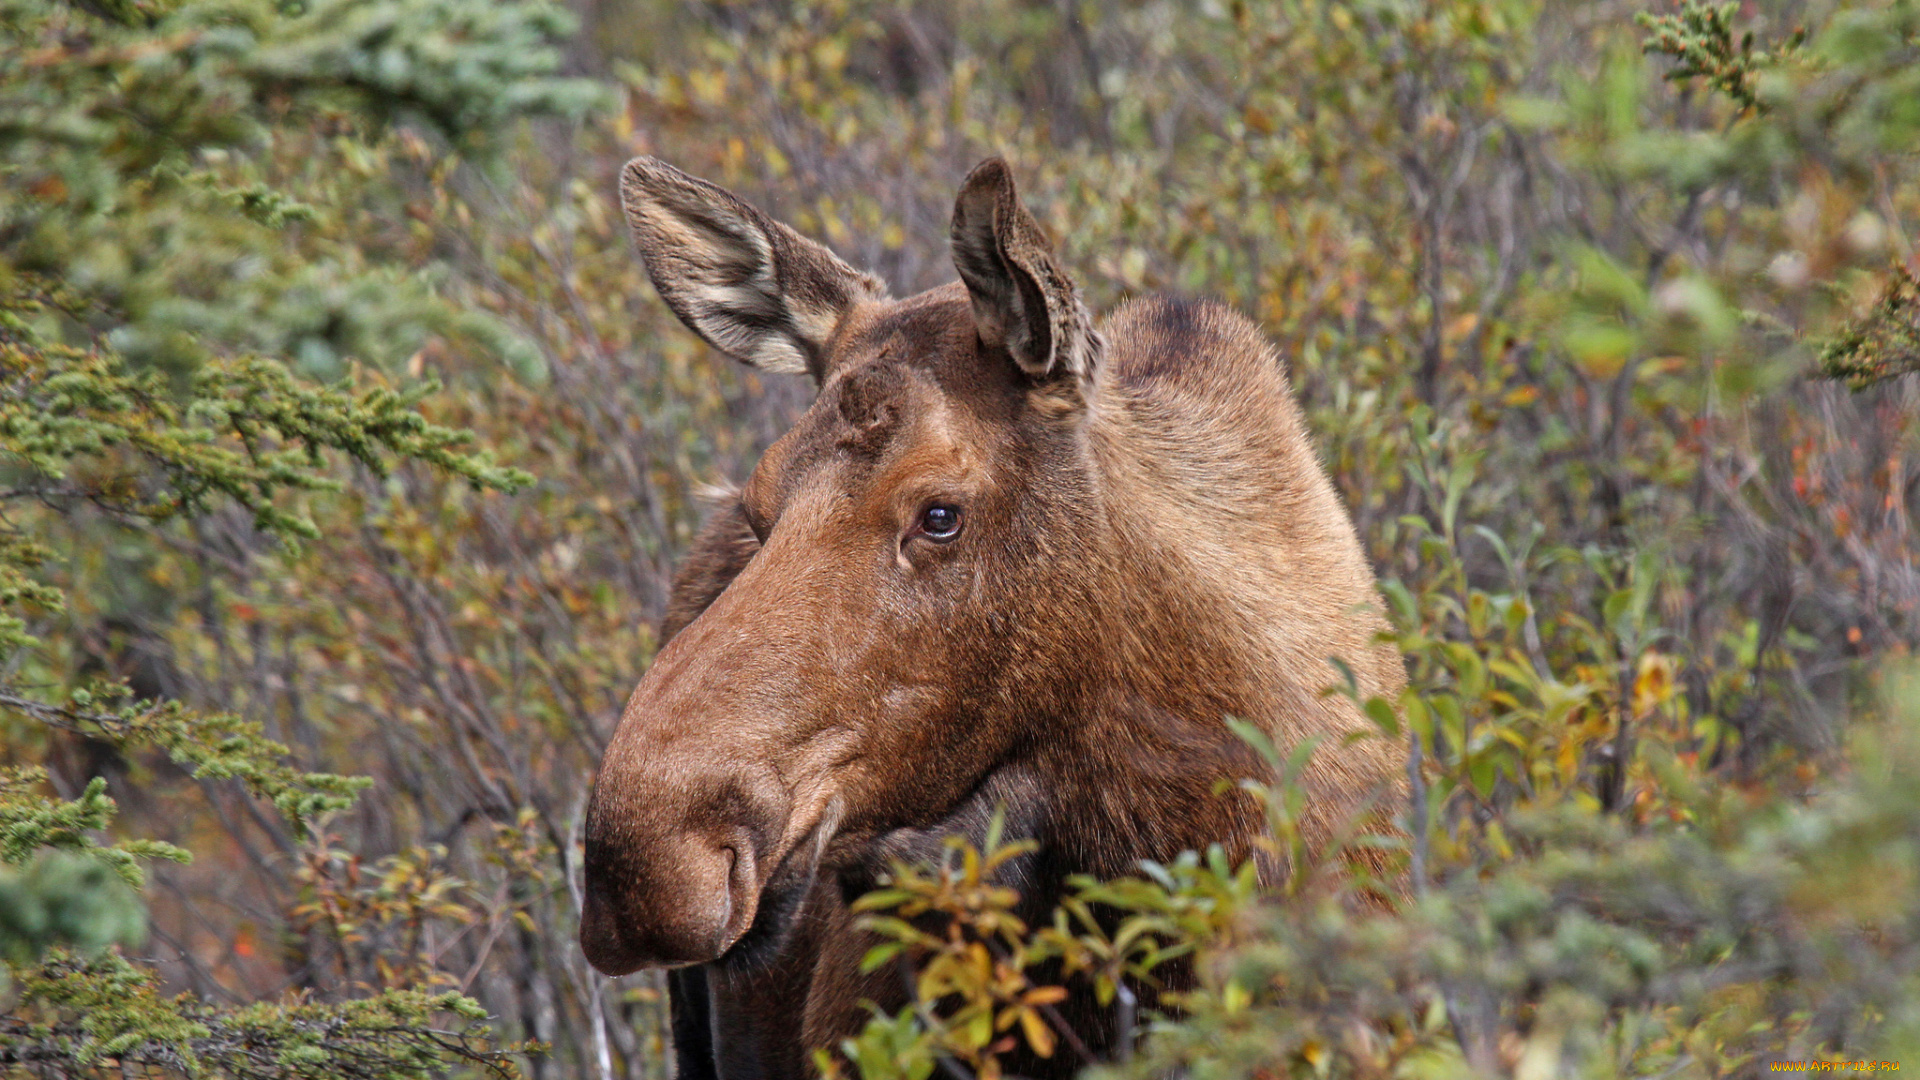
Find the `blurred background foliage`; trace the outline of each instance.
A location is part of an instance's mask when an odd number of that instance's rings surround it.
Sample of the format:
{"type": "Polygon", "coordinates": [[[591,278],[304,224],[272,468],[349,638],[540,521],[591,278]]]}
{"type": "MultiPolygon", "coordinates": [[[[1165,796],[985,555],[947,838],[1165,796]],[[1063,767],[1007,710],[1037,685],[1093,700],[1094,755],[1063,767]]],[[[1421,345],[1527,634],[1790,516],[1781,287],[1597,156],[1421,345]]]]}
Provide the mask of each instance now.
{"type": "Polygon", "coordinates": [[[951,916],[945,937],[888,922],[929,1000],[875,1024],[828,1066],[869,1077],[989,1074],[1014,1040],[1073,1055],[1040,970],[1091,980],[1119,1011],[1167,955],[1199,958],[1182,1016],[1133,1016],[1142,1047],[1107,1076],[1753,1075],[1774,1059],[1897,1059],[1920,1047],[1920,687],[1904,672],[1920,639],[1920,386],[1920,6],[1908,0],[1552,4],[1526,0],[718,1],[576,0],[571,8],[480,0],[0,0],[0,604],[1,956],[0,1068],[28,1073],[405,1076],[518,1067],[535,1076],[666,1077],[664,1002],[656,975],[601,979],[575,947],[582,811],[593,766],[650,654],[672,567],[700,520],[702,484],[742,475],[807,402],[803,385],[719,362],[653,300],[621,224],[613,179],[628,156],[650,152],[743,193],[906,293],[952,278],[944,235],[958,177],[1002,152],[1097,309],[1151,289],[1218,296],[1253,314],[1284,349],[1320,448],[1374,558],[1414,682],[1370,712],[1410,753],[1405,836],[1344,839],[1403,851],[1405,901],[1364,904],[1336,852],[1301,849],[1287,783],[1267,800],[1297,872],[1282,904],[1208,856],[1086,889],[1049,927],[1013,926],[978,854],[902,873],[873,911],[951,916]]]}

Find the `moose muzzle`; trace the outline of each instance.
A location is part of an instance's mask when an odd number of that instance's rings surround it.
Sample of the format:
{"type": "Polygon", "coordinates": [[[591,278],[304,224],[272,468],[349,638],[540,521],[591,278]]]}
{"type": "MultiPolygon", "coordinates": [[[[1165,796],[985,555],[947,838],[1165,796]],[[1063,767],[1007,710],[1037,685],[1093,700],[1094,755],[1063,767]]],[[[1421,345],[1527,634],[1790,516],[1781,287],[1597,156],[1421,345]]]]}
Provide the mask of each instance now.
{"type": "Polygon", "coordinates": [[[753,926],[767,876],[781,857],[777,849],[791,814],[791,800],[776,771],[727,733],[733,728],[711,714],[684,708],[686,702],[663,702],[646,692],[659,685],[650,674],[603,758],[585,825],[585,884],[580,939],[589,962],[608,975],[622,975],[643,967],[681,965],[716,960],[753,926]]]}
{"type": "Polygon", "coordinates": [[[597,969],[613,977],[651,966],[673,966],[710,961],[725,953],[752,924],[760,889],[753,846],[744,835],[724,845],[701,835],[689,835],[667,845],[653,845],[643,853],[590,835],[586,845],[585,888],[580,937],[585,956],[597,969]]]}

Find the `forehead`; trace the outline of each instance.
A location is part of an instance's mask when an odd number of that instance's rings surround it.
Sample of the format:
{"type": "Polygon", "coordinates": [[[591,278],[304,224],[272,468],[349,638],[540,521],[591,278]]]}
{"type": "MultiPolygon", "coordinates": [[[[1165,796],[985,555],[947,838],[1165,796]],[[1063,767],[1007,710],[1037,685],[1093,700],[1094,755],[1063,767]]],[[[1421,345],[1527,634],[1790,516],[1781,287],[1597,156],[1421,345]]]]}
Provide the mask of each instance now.
{"type": "Polygon", "coordinates": [[[807,415],[763,457],[749,488],[785,487],[787,481],[830,462],[860,470],[932,449],[969,458],[993,454],[1017,424],[1022,396],[1012,364],[981,354],[970,304],[963,287],[957,283],[912,297],[866,305],[852,313],[828,353],[828,375],[807,415]]]}
{"type": "Polygon", "coordinates": [[[977,336],[969,299],[963,287],[957,282],[901,300],[888,300],[862,305],[852,312],[829,350],[827,378],[822,388],[823,398],[860,369],[879,362],[923,371],[945,389],[960,381],[971,381],[978,376],[977,336]]]}
{"type": "Polygon", "coordinates": [[[842,429],[876,425],[896,433],[912,429],[919,420],[937,421],[949,416],[967,426],[1005,427],[1016,423],[1024,396],[1012,364],[1003,357],[983,355],[965,287],[955,283],[899,301],[886,301],[865,306],[854,313],[830,349],[828,375],[805,423],[842,429]]]}

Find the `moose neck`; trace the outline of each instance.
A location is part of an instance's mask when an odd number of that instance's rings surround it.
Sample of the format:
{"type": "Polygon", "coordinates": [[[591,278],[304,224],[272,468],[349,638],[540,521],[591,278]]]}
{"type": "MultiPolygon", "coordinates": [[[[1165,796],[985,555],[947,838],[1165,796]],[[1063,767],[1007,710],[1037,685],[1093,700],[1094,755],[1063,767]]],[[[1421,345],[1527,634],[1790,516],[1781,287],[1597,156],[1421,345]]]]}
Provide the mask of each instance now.
{"type": "Polygon", "coordinates": [[[1260,649],[1230,597],[1196,585],[1178,541],[1118,493],[1138,489],[1134,478],[1106,473],[1095,427],[1055,432],[1034,452],[1035,466],[1047,476],[1013,528],[1018,559],[1028,562],[1026,595],[992,614],[999,654],[995,692],[982,701],[982,725],[1017,732],[1009,755],[947,824],[947,829],[971,835],[999,801],[1013,826],[1023,824],[1037,832],[1059,873],[1134,873],[1139,858],[1170,859],[1183,850],[1255,835],[1260,811],[1237,789],[1216,793],[1217,782],[1261,775],[1262,761],[1224,724],[1227,716],[1265,720],[1274,707],[1269,694],[1246,670],[1260,649]]]}
{"type": "MultiPolygon", "coordinates": [[[[1064,859],[1081,873],[1131,873],[1142,856],[1161,860],[1222,841],[1236,859],[1253,854],[1250,841],[1267,827],[1260,806],[1233,781],[1270,778],[1268,764],[1226,724],[1236,718],[1265,731],[1285,751],[1316,735],[1336,741],[1356,728],[1349,703],[1321,692],[1340,677],[1327,658],[1341,655],[1358,671],[1363,691],[1392,678],[1377,674],[1376,618],[1354,613],[1374,599],[1368,570],[1336,497],[1302,435],[1300,418],[1270,353],[1248,350],[1219,362],[1276,383],[1254,425],[1224,402],[1206,400],[1177,387],[1102,378],[1077,437],[1056,453],[1046,536],[1073,535],[1075,567],[1048,587],[1046,601],[1029,619],[1058,620],[1078,630],[1063,649],[1057,635],[1046,685],[1022,696],[1025,708],[1055,710],[1032,718],[1031,766],[1049,795],[1049,827],[1064,859]]],[[[1328,795],[1310,808],[1309,832],[1328,837],[1353,801],[1328,795]]],[[[1309,796],[1330,781],[1314,776],[1309,796]]]]}

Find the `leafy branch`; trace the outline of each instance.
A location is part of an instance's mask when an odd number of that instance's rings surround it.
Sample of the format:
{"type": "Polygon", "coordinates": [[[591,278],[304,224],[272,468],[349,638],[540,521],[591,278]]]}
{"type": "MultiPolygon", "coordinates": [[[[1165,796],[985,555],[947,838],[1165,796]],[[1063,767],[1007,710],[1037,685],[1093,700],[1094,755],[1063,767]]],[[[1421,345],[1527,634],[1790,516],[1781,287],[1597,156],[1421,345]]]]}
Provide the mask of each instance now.
{"type": "Polygon", "coordinates": [[[1880,298],[1866,314],[1851,322],[1821,351],[1821,372],[1828,377],[1845,381],[1856,389],[1920,370],[1920,278],[1904,266],[1895,265],[1880,298]]]}
{"type": "MultiPolygon", "coordinates": [[[[289,748],[263,736],[261,724],[230,713],[211,713],[194,710],[177,701],[137,701],[108,710],[95,709],[95,692],[77,688],[62,705],[41,701],[0,684],[0,709],[10,710],[54,728],[128,748],[149,747],[158,749],[202,779],[238,779],[254,794],[269,801],[298,829],[320,815],[345,809],[370,782],[365,778],[302,772],[287,764],[289,748]]],[[[104,822],[83,827],[103,828],[104,822]]]]}
{"type": "Polygon", "coordinates": [[[239,1080],[383,1080],[433,1077],[455,1062],[500,1080],[517,1076],[514,1057],[537,1048],[528,1044],[492,1048],[485,1014],[478,1004],[459,994],[393,990],[369,998],[326,1004],[296,999],[224,1011],[185,999],[162,998],[153,975],[110,953],[87,962],[63,955],[19,979],[17,1008],[0,1019],[0,1066],[15,1065],[66,1076],[213,1075],[239,1080]]]}
{"type": "Polygon", "coordinates": [[[1736,35],[1732,20],[1741,7],[1737,2],[1713,4],[1695,0],[1684,0],[1674,15],[1635,14],[1635,22],[1652,32],[1642,44],[1642,53],[1666,55],[1676,62],[1664,77],[1676,83],[1699,77],[1712,89],[1723,93],[1739,105],[1742,111],[1766,112],[1756,92],[1757,75],[1761,70],[1778,65],[1796,55],[1807,38],[1805,29],[1797,29],[1781,44],[1773,49],[1757,48],[1755,36],[1751,29],[1736,35]]]}
{"type": "Polygon", "coordinates": [[[299,380],[277,361],[257,357],[210,360],[191,375],[183,393],[157,371],[135,371],[110,350],[81,349],[48,340],[27,321],[31,315],[59,309],[48,294],[21,292],[0,310],[0,460],[10,461],[26,475],[4,493],[15,498],[31,496],[58,506],[82,498],[121,518],[157,521],[207,512],[225,498],[248,510],[262,532],[310,539],[318,534],[309,519],[278,504],[281,491],[331,491],[342,486],[325,461],[325,450],[340,452],[381,476],[398,460],[419,460],[485,488],[511,492],[532,482],[528,473],[496,465],[486,451],[468,451],[471,433],[433,424],[417,408],[438,387],[430,381],[402,391],[378,384],[366,388],[318,387],[299,380]]]}

